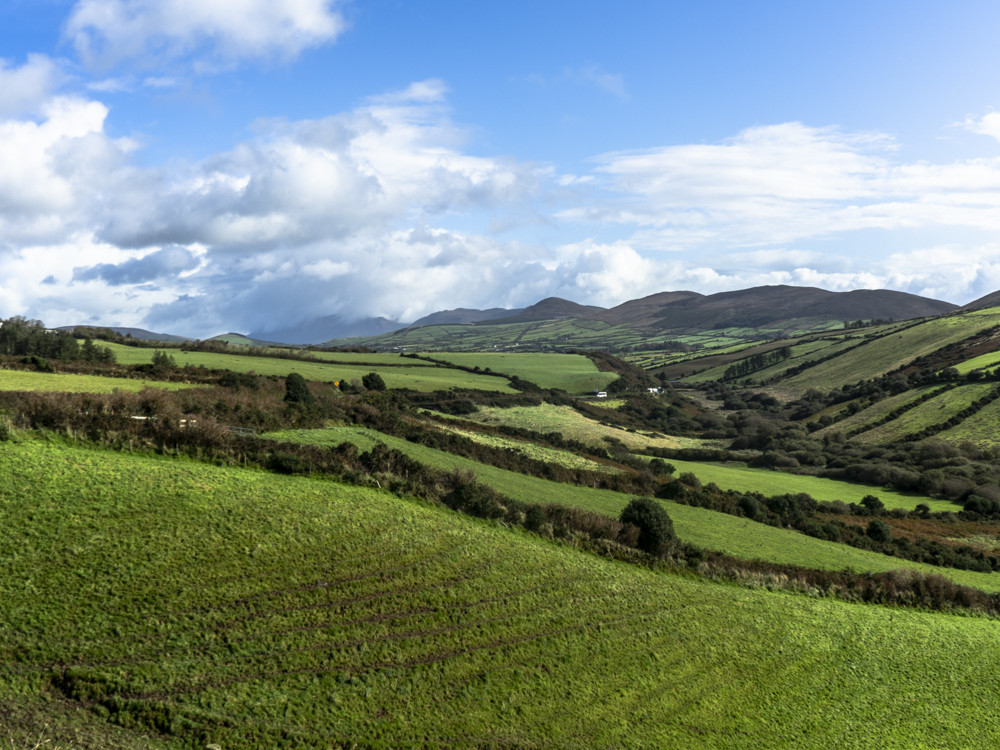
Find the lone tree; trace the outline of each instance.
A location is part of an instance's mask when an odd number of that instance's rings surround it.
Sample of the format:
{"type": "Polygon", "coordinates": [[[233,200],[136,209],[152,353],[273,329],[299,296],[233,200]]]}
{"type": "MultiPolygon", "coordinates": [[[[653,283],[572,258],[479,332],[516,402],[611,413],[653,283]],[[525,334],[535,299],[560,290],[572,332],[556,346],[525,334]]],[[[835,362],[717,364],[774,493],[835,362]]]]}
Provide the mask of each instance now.
{"type": "Polygon", "coordinates": [[[619,519],[622,524],[632,524],[639,528],[638,548],[654,556],[660,556],[668,552],[676,540],[672,521],[662,505],[649,498],[636,497],[623,510],[619,519]]]}
{"type": "Polygon", "coordinates": [[[382,391],[386,390],[386,384],[380,375],[376,372],[371,372],[363,376],[362,380],[362,384],[366,390],[382,391]]]}
{"type": "Polygon", "coordinates": [[[286,378],[286,392],[283,400],[289,403],[296,403],[307,405],[314,403],[314,397],[305,380],[300,374],[292,372],[286,378]]]}

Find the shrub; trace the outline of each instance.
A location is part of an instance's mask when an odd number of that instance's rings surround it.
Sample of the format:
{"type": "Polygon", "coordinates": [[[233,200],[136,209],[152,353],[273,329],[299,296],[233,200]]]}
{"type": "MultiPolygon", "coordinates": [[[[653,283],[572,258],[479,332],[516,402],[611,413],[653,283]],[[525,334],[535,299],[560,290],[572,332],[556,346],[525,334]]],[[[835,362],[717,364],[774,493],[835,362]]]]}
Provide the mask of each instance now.
{"type": "Polygon", "coordinates": [[[366,390],[381,391],[386,390],[386,384],[380,375],[376,372],[371,372],[363,376],[362,380],[362,384],[366,390]]]}
{"type": "Polygon", "coordinates": [[[286,402],[291,403],[310,404],[314,403],[314,397],[302,375],[293,372],[288,375],[286,379],[286,392],[284,398],[286,402]]]}
{"type": "Polygon", "coordinates": [[[623,510],[619,519],[622,524],[631,524],[639,528],[638,548],[650,554],[657,556],[663,555],[670,550],[676,540],[672,521],[664,508],[653,499],[641,497],[636,497],[623,510]]]}
{"type": "Polygon", "coordinates": [[[877,542],[889,542],[892,538],[891,529],[885,522],[879,519],[874,519],[870,521],[866,530],[866,535],[873,540],[877,542]]]}

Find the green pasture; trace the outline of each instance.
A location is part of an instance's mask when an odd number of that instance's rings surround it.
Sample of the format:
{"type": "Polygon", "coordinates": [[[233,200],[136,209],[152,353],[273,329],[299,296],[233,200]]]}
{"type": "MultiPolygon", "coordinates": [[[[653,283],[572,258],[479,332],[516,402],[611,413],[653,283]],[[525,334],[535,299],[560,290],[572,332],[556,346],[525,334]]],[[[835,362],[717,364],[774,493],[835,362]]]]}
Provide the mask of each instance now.
{"type": "Polygon", "coordinates": [[[376,746],[788,748],[961,748],[994,746],[1000,739],[994,708],[1000,680],[992,666],[1000,657],[1000,632],[993,621],[845,603],[706,582],[611,562],[540,538],[377,492],[321,481],[28,442],[0,445],[6,471],[0,475],[0,598],[0,703],[3,707],[3,739],[14,747],[198,748],[376,746]]]}
{"type": "Polygon", "coordinates": [[[935,435],[935,440],[951,443],[957,445],[968,442],[981,447],[997,447],[1000,443],[1000,398],[964,420],[956,426],[935,435]]]}
{"type": "Polygon", "coordinates": [[[605,437],[619,440],[632,449],[640,449],[648,447],[661,447],[674,448],[690,444],[694,441],[673,437],[653,437],[604,424],[584,416],[570,407],[545,404],[536,406],[506,408],[484,407],[466,418],[484,424],[503,424],[544,433],[560,432],[564,437],[599,446],[605,437]]]}
{"type": "Polygon", "coordinates": [[[783,382],[782,387],[802,392],[812,387],[821,390],[880,376],[951,343],[967,338],[981,330],[1000,324],[1000,309],[995,309],[991,315],[975,315],[967,314],[930,319],[917,325],[872,338],[869,343],[826,362],[817,365],[783,382]]]}
{"type": "MultiPolygon", "coordinates": [[[[406,388],[419,391],[447,390],[452,388],[473,389],[508,393],[515,392],[505,379],[439,367],[428,367],[426,362],[409,365],[380,367],[374,364],[338,363],[323,363],[280,358],[174,350],[167,350],[179,366],[204,367],[208,369],[226,369],[238,372],[254,372],[259,375],[283,377],[294,371],[308,380],[323,382],[346,380],[360,382],[365,374],[376,370],[389,388],[406,388]]],[[[154,350],[110,344],[119,362],[125,364],[151,363],[154,350]]],[[[397,355],[392,355],[392,362],[408,362],[397,355]]]]}
{"type": "MultiPolygon", "coordinates": [[[[822,428],[814,434],[818,437],[823,437],[828,434],[839,432],[848,433],[858,428],[873,424],[884,418],[895,409],[906,405],[918,399],[928,392],[941,386],[923,386],[900,393],[880,400],[855,414],[846,417],[826,427],[822,428]]],[[[806,421],[812,421],[827,413],[832,415],[843,410],[848,404],[841,403],[810,417],[806,421]]]]}
{"type": "Polygon", "coordinates": [[[499,449],[512,450],[529,458],[548,462],[574,469],[581,469],[613,474],[619,473],[619,469],[597,461],[583,457],[569,451],[544,446],[527,440],[523,440],[497,435],[486,434],[473,430],[467,430],[448,425],[441,425],[440,429],[460,435],[481,444],[499,449]]]}
{"type": "Polygon", "coordinates": [[[994,368],[1000,365],[1000,351],[989,352],[964,361],[955,365],[955,369],[961,374],[964,375],[974,370],[986,370],[994,368]]]}
{"type": "Polygon", "coordinates": [[[729,489],[745,492],[759,492],[767,496],[786,494],[806,493],[818,501],[841,501],[847,503],[859,503],[867,495],[876,495],[887,508],[904,508],[912,511],[921,503],[928,505],[932,511],[949,511],[956,512],[962,508],[959,504],[924,496],[899,492],[888,488],[854,483],[814,476],[793,474],[769,469],[749,467],[740,463],[729,463],[723,464],[669,459],[679,473],[690,472],[696,475],[703,484],[713,482],[723,489],[729,489]]]}
{"type": "Polygon", "coordinates": [[[516,376],[545,388],[557,388],[572,393],[584,393],[603,389],[619,376],[612,372],[601,372],[590,358],[579,354],[478,352],[473,353],[436,352],[428,356],[466,367],[488,368],[495,372],[516,376]]]}
{"type": "Polygon", "coordinates": [[[976,384],[962,385],[936,396],[904,413],[898,418],[886,424],[858,434],[854,439],[869,443],[889,443],[924,429],[944,422],[990,392],[996,385],[978,383],[976,384]]]}
{"type": "Polygon", "coordinates": [[[104,377],[100,376],[62,373],[42,373],[0,369],[0,390],[11,391],[84,393],[110,393],[117,390],[129,392],[138,392],[146,388],[158,388],[166,390],[177,390],[194,387],[184,383],[137,379],[104,377]]]}
{"type": "MultiPolygon", "coordinates": [[[[1000,591],[1000,575],[934,567],[810,537],[793,530],[776,528],[746,519],[701,508],[663,501],[674,523],[676,533],[684,541],[746,559],[758,559],[819,569],[838,570],[849,568],[860,571],[882,572],[902,568],[939,573],[957,582],[990,591],[1000,591]]],[[[300,430],[271,433],[268,437],[295,442],[332,447],[346,440],[367,451],[376,441],[401,451],[424,465],[443,470],[470,471],[481,481],[509,497],[529,503],[555,503],[617,517],[630,500],[630,496],[612,491],[563,484],[498,468],[362,428],[341,427],[324,430],[300,430]]]]}

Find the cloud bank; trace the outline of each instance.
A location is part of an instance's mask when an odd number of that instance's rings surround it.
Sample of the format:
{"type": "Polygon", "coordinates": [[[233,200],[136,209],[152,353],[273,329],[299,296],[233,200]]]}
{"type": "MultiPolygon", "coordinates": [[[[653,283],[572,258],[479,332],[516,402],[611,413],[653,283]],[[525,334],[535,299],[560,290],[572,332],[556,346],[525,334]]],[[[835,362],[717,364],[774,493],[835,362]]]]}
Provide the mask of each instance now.
{"type": "MultiPolygon", "coordinates": [[[[310,119],[261,121],[253,125],[253,136],[197,161],[144,166],[138,141],[117,135],[113,110],[101,97],[125,93],[140,80],[147,89],[173,90],[188,76],[217,73],[248,60],[290,60],[339,38],[347,26],[339,3],[324,0],[80,0],[73,7],[63,31],[83,67],[41,55],[0,63],[0,315],[28,315],[53,325],[79,323],[139,326],[196,336],[279,327],[333,314],[348,318],[382,316],[408,322],[439,309],[527,305],[552,295],[606,307],[662,290],[690,289],[708,293],[765,284],[799,284],[835,289],[892,288],[962,303],[1000,288],[1000,158],[991,156],[942,163],[908,160],[892,135],[791,122],[755,125],[716,143],[678,143],[597,155],[581,170],[476,152],[474,124],[453,121],[448,83],[438,78],[403,82],[400,88],[371,95],[353,108],[310,119]]],[[[624,78],[596,66],[566,69],[557,81],[593,85],[622,100],[628,97],[624,78]]],[[[1000,119],[994,112],[962,122],[965,130],[1000,140],[1000,119]]]]}

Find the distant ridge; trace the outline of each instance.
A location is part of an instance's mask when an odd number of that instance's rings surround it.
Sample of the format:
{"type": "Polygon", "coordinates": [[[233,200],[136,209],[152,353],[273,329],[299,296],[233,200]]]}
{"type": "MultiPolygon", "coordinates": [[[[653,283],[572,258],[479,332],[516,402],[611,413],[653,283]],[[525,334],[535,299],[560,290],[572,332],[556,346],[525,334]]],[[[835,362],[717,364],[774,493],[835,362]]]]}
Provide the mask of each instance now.
{"type": "Polygon", "coordinates": [[[1000,290],[999,290],[986,295],[959,308],[964,311],[969,311],[983,309],[1000,306],[1000,290]]]}
{"type": "Polygon", "coordinates": [[[491,308],[484,310],[461,308],[436,312],[414,321],[409,327],[429,325],[468,324],[500,318],[520,313],[524,308],[515,309],[497,308],[491,308]]]}
{"type": "MultiPolygon", "coordinates": [[[[646,327],[661,329],[708,330],[729,327],[761,327],[778,321],[819,318],[844,321],[863,319],[908,319],[938,315],[958,309],[956,305],[901,292],[886,290],[857,290],[846,292],[833,292],[817,288],[774,285],[703,296],[690,293],[683,299],[670,298],[661,308],[661,314],[646,327]]],[[[648,317],[656,315],[651,309],[648,317]]]]}
{"type": "Polygon", "coordinates": [[[331,315],[303,322],[296,325],[279,328],[255,331],[247,334],[248,338],[285,344],[300,345],[318,344],[332,339],[379,335],[405,328],[405,324],[382,317],[351,321],[337,315],[331,315]]]}
{"type": "Polygon", "coordinates": [[[535,304],[517,311],[510,311],[515,314],[496,318],[490,321],[496,323],[527,322],[539,320],[545,320],[577,317],[604,311],[604,308],[579,304],[565,299],[554,297],[548,297],[535,304]]]}

